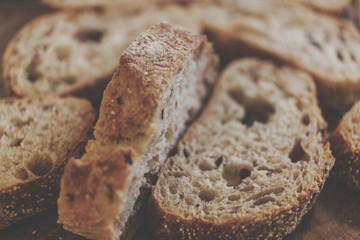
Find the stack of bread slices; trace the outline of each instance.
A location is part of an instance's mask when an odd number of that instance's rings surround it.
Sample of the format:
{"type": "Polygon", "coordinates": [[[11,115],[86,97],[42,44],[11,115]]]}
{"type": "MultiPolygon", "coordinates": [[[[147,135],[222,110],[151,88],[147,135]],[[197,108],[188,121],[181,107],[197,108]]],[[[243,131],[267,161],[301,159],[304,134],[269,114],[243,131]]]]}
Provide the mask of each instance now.
{"type": "Polygon", "coordinates": [[[42,0],[57,11],[38,17],[23,27],[9,43],[4,55],[3,74],[9,98],[0,100],[0,172],[0,229],[58,204],[58,221],[66,229],[89,239],[133,239],[142,223],[146,225],[155,239],[281,239],[292,232],[316,200],[334,164],[332,175],[356,191],[360,189],[360,33],[353,24],[340,17],[350,5],[350,0],[313,1],[257,0],[152,0],[148,1],[100,0],[42,0]],[[322,115],[326,110],[346,112],[334,134],[327,134],[327,124],[322,115]]]}

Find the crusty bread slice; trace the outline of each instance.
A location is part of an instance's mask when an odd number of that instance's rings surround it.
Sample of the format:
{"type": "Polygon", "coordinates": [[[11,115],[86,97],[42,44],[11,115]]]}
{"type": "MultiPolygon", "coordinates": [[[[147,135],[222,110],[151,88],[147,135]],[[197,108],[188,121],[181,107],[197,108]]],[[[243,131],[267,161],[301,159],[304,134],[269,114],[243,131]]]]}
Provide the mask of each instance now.
{"type": "Polygon", "coordinates": [[[137,209],[141,207],[141,203],[138,199],[140,192],[140,188],[148,185],[145,174],[155,170],[165,159],[183,131],[187,122],[192,119],[201,106],[209,87],[215,82],[217,60],[211,44],[207,42],[205,36],[201,37],[167,24],[157,24],[142,34],[125,50],[120,59],[119,66],[105,91],[101,105],[99,119],[95,127],[95,139],[88,144],[86,154],[79,160],[72,159],[65,170],[61,186],[61,192],[59,200],[59,222],[63,224],[64,228],[92,239],[130,239],[137,225],[137,209]]]}
{"type": "Polygon", "coordinates": [[[315,78],[317,84],[320,103],[325,108],[339,109],[351,106],[360,96],[360,35],[357,29],[349,22],[327,15],[315,12],[303,6],[290,1],[276,0],[254,0],[250,1],[242,0],[228,0],[223,8],[200,5],[194,8],[198,16],[205,12],[207,17],[203,17],[208,32],[214,38],[215,44],[220,46],[228,52],[241,54],[246,49],[251,48],[296,66],[312,74],[315,78]]]}
{"type": "Polygon", "coordinates": [[[245,59],[232,63],[221,76],[208,105],[198,120],[190,127],[179,145],[177,154],[166,161],[160,172],[160,177],[150,197],[148,223],[157,239],[279,239],[292,231],[306,212],[321,189],[334,161],[328,143],[324,143],[324,133],[326,126],[318,107],[315,95],[315,87],[310,76],[299,70],[284,66],[278,67],[271,63],[252,59],[245,59]]]}
{"type": "Polygon", "coordinates": [[[56,98],[49,97],[45,98],[17,99],[0,99],[0,176],[0,228],[4,228],[18,220],[28,217],[46,209],[55,204],[58,194],[60,183],[60,178],[68,158],[76,152],[80,146],[85,144],[87,132],[91,129],[94,118],[93,109],[88,101],[72,98],[56,98]]]}
{"type": "Polygon", "coordinates": [[[342,180],[349,187],[357,191],[360,191],[360,101],[358,101],[351,109],[350,111],[346,113],[340,122],[337,128],[331,137],[331,147],[333,154],[336,159],[335,165],[331,174],[342,180]]]}
{"type": "Polygon", "coordinates": [[[100,10],[91,10],[80,12],[59,12],[40,17],[31,22],[23,28],[11,42],[7,48],[4,58],[4,70],[5,82],[9,91],[15,96],[33,96],[41,94],[78,95],[87,97],[97,102],[101,99],[102,93],[115,70],[119,57],[122,52],[138,34],[152,25],[160,21],[165,21],[184,26],[196,32],[200,31],[200,24],[178,6],[158,9],[148,9],[143,12],[135,12],[125,13],[118,8],[100,10]]]}

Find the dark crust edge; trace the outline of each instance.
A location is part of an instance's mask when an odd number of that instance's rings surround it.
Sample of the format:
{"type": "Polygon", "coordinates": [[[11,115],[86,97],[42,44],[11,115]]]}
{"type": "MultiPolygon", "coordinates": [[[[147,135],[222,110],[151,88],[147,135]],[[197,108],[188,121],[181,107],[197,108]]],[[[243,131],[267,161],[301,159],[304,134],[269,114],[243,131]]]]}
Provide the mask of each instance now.
{"type": "Polygon", "coordinates": [[[60,190],[60,180],[64,170],[64,168],[70,157],[82,149],[85,145],[86,141],[82,141],[72,150],[68,153],[64,160],[48,174],[26,182],[18,183],[0,190],[0,229],[8,226],[19,220],[32,216],[49,208],[55,204],[60,190]]]}
{"type": "Polygon", "coordinates": [[[217,239],[281,239],[293,231],[300,222],[301,218],[310,210],[317,198],[323,186],[333,164],[334,160],[329,148],[329,143],[324,143],[324,161],[326,161],[325,167],[321,173],[320,182],[317,183],[315,188],[309,188],[306,196],[300,197],[298,205],[294,205],[288,209],[284,209],[275,214],[263,218],[254,222],[244,221],[240,219],[236,219],[222,223],[218,223],[209,221],[205,221],[199,218],[187,219],[183,218],[181,214],[175,213],[171,213],[162,208],[152,192],[149,202],[147,222],[153,235],[158,239],[209,239],[207,240],[217,239]]]}

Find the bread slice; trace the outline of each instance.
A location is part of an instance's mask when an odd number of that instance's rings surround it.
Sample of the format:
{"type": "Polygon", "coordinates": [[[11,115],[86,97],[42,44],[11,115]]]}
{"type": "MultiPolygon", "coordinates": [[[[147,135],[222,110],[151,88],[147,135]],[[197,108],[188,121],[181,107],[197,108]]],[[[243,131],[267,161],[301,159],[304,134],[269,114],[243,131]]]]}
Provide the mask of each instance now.
{"type": "Polygon", "coordinates": [[[329,144],[324,142],[324,131],[327,125],[322,118],[315,96],[315,87],[310,76],[298,70],[286,66],[278,67],[271,63],[252,59],[235,61],[223,72],[208,105],[201,116],[187,131],[179,145],[177,154],[167,160],[161,170],[159,179],[150,197],[148,223],[157,239],[280,239],[293,230],[307,211],[322,187],[334,160],[329,149],[329,144]]]}
{"type": "Polygon", "coordinates": [[[183,25],[196,32],[200,30],[200,24],[182,9],[178,7],[171,7],[158,9],[148,9],[144,12],[132,12],[126,13],[118,8],[99,10],[89,10],[80,12],[59,12],[40,17],[26,25],[11,42],[7,48],[4,57],[4,75],[7,88],[14,96],[35,96],[40,94],[73,95],[91,98],[94,102],[100,102],[103,91],[115,70],[119,57],[122,52],[138,34],[152,25],[160,21],[167,21],[174,24],[183,25]]]}
{"type": "Polygon", "coordinates": [[[271,0],[267,1],[259,0],[248,1],[244,0],[229,0],[223,8],[213,8],[201,5],[192,9],[197,10],[197,16],[205,12],[207,17],[204,19],[207,31],[212,37],[216,46],[225,51],[224,54],[230,53],[236,56],[243,55],[245,50],[251,49],[261,53],[296,66],[312,74],[317,84],[320,103],[324,108],[341,109],[351,106],[360,96],[360,61],[358,57],[360,53],[360,35],[357,29],[349,22],[323,14],[317,13],[303,6],[287,1],[271,0]]]}
{"type": "Polygon", "coordinates": [[[62,180],[60,197],[58,201],[59,207],[59,222],[63,224],[65,229],[69,230],[92,239],[131,239],[138,224],[139,210],[142,206],[141,198],[146,201],[146,197],[139,196],[141,187],[149,188],[151,175],[165,159],[184,130],[187,122],[192,119],[201,106],[210,86],[215,82],[217,58],[214,54],[211,44],[207,42],[205,37],[198,36],[176,27],[166,24],[158,24],[143,33],[125,50],[120,59],[119,65],[111,81],[106,88],[101,105],[99,119],[95,127],[95,140],[90,142],[87,146],[87,153],[79,160],[72,159],[65,170],[64,176],[62,180]]]}
{"type": "Polygon", "coordinates": [[[31,216],[52,206],[56,201],[60,184],[60,178],[68,158],[77,152],[80,146],[85,144],[87,132],[91,129],[94,118],[93,109],[88,101],[72,98],[60,98],[49,97],[45,98],[15,99],[0,99],[0,176],[0,228],[4,228],[18,220],[31,216]]]}
{"type": "Polygon", "coordinates": [[[351,109],[350,111],[346,113],[340,122],[337,128],[331,137],[331,146],[333,154],[336,159],[336,162],[332,172],[332,174],[344,182],[350,188],[357,191],[360,191],[360,101],[358,101],[351,109]]]}

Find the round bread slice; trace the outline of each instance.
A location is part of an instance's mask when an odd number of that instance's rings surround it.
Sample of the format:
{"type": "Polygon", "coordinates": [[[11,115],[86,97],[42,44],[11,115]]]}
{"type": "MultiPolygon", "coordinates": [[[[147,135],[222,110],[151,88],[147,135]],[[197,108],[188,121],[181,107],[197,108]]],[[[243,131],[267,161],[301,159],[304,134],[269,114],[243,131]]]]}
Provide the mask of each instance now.
{"type": "Polygon", "coordinates": [[[119,57],[123,51],[136,37],[139,33],[156,23],[162,21],[184,26],[195,32],[200,31],[200,25],[184,10],[178,7],[171,7],[159,9],[148,9],[142,12],[125,12],[118,8],[98,10],[90,10],[79,12],[59,12],[39,17],[28,24],[16,35],[7,48],[4,57],[4,74],[6,87],[12,95],[21,96],[35,96],[40,94],[71,95],[86,97],[97,103],[100,102],[103,91],[116,68],[119,57]]]}
{"type": "Polygon", "coordinates": [[[271,63],[252,59],[245,59],[232,63],[224,72],[215,88],[214,93],[202,115],[188,130],[179,145],[177,154],[167,160],[161,170],[159,179],[150,197],[148,223],[157,239],[279,239],[290,233],[297,225],[302,217],[308,210],[320,191],[334,161],[329,148],[329,144],[324,142],[325,123],[320,113],[315,96],[315,87],[310,76],[303,72],[287,66],[278,67],[271,63]]]}
{"type": "Polygon", "coordinates": [[[18,220],[31,216],[50,207],[55,204],[58,195],[61,175],[69,157],[75,154],[86,141],[86,136],[91,127],[95,117],[91,105],[88,101],[74,98],[64,98],[46,97],[48,98],[0,99],[0,176],[0,228],[4,228],[18,220]]]}
{"type": "Polygon", "coordinates": [[[223,8],[200,5],[192,9],[198,8],[197,15],[203,16],[206,30],[224,58],[264,54],[269,58],[273,58],[296,66],[312,75],[316,81],[319,100],[322,107],[340,110],[351,106],[354,102],[360,98],[360,34],[353,24],[345,20],[317,12],[291,1],[275,0],[255,0],[251,1],[241,0],[224,0],[223,8]]]}
{"type": "Polygon", "coordinates": [[[358,101],[351,109],[348,113],[345,114],[331,138],[331,147],[333,154],[336,159],[335,165],[332,171],[332,174],[344,182],[350,188],[357,191],[360,191],[360,101],[358,101]]]}

